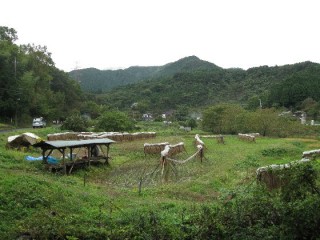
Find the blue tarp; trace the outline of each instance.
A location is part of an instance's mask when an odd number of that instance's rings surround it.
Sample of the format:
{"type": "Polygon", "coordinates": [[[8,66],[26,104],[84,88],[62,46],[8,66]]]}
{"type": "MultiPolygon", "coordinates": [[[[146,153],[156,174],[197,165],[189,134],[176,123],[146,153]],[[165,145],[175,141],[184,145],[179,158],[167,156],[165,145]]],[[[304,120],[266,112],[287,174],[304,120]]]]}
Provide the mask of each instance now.
{"type": "MultiPolygon", "coordinates": [[[[24,158],[28,161],[39,161],[43,160],[43,157],[42,156],[38,157],[27,156],[24,158]]],[[[55,158],[51,156],[48,156],[47,161],[50,164],[58,164],[58,160],[55,158]]]]}

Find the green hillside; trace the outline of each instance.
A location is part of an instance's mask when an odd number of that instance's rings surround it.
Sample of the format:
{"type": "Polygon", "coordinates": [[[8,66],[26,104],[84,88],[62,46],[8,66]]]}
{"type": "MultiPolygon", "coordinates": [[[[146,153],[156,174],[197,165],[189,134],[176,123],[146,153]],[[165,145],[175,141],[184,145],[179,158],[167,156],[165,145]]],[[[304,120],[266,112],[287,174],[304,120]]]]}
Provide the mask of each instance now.
{"type": "Polygon", "coordinates": [[[84,91],[91,92],[102,92],[110,90],[118,86],[124,85],[137,82],[151,77],[159,70],[159,67],[140,67],[132,67],[122,70],[100,70],[93,68],[84,69],[71,71],[69,74],[71,77],[79,82],[81,87],[84,91]]]}
{"type": "Polygon", "coordinates": [[[120,109],[129,109],[133,103],[138,103],[143,109],[147,111],[176,109],[182,106],[190,108],[200,108],[221,102],[236,102],[248,107],[255,108],[259,106],[259,99],[261,100],[263,107],[282,106],[295,108],[299,108],[305,99],[310,98],[317,102],[320,101],[318,93],[320,90],[319,84],[320,68],[319,64],[307,62],[290,65],[270,67],[265,66],[253,68],[247,70],[237,69],[224,69],[217,67],[213,67],[205,69],[195,68],[198,70],[177,72],[173,75],[164,77],[159,77],[120,87],[98,97],[103,102],[111,104],[120,109]],[[293,97],[294,91],[299,85],[304,85],[294,99],[293,97]],[[288,98],[284,103],[284,97],[288,98]]]}
{"type": "Polygon", "coordinates": [[[69,75],[80,83],[82,89],[87,92],[103,92],[108,91],[116,87],[131,84],[142,81],[148,79],[160,77],[172,76],[177,73],[182,72],[191,72],[197,70],[207,70],[216,68],[220,68],[215,65],[211,63],[201,60],[195,56],[191,56],[179,60],[175,62],[160,66],[143,67],[137,66],[130,67],[126,69],[114,70],[100,70],[93,68],[83,69],[71,71],[69,75]]]}
{"type": "Polygon", "coordinates": [[[254,109],[260,106],[260,101],[263,107],[283,107],[308,111],[316,118],[320,109],[319,101],[320,81],[320,65],[312,62],[305,62],[281,66],[264,66],[256,67],[245,70],[238,68],[224,69],[212,63],[202,60],[195,56],[190,56],[162,66],[154,67],[131,67],[127,69],[113,71],[109,70],[103,71],[95,69],[84,69],[71,72],[70,75],[79,81],[83,91],[96,93],[94,98],[100,103],[123,110],[129,110],[134,104],[141,113],[146,111],[153,112],[159,112],[182,108],[201,108],[221,102],[239,103],[248,108],[254,109]],[[305,99],[308,106],[304,106],[305,99]]]}

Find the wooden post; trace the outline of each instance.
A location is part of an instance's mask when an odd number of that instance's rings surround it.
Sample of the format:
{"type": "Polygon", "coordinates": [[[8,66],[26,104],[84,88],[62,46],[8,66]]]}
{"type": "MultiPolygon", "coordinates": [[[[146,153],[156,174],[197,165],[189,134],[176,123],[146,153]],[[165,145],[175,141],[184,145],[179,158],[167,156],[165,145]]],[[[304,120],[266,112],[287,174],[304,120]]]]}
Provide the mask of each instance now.
{"type": "Polygon", "coordinates": [[[69,170],[69,174],[71,174],[72,171],[76,162],[76,160],[73,160],[73,155],[72,154],[73,150],[72,152],[72,147],[70,147],[70,160],[73,162],[69,170]]]}
{"type": "Polygon", "coordinates": [[[202,163],[202,159],[204,158],[204,151],[203,150],[204,146],[200,144],[198,145],[197,146],[197,147],[199,151],[199,155],[201,163],[202,163]]]}
{"type": "Polygon", "coordinates": [[[70,160],[73,161],[72,150],[71,146],[70,149],[70,160]]]}
{"type": "Polygon", "coordinates": [[[162,156],[160,160],[160,163],[162,167],[162,172],[161,170],[163,176],[164,169],[166,162],[166,156],[162,156]]]}
{"type": "MultiPolygon", "coordinates": [[[[170,150],[170,146],[168,145],[167,144],[162,152],[161,150],[161,154],[160,163],[162,166],[162,170],[161,175],[163,175],[164,171],[168,169],[164,169],[167,168],[167,162],[166,158],[168,155],[170,150]]],[[[166,177],[165,175],[165,180],[167,180],[167,176],[166,177]]],[[[169,171],[166,171],[166,175],[167,175],[168,172],[169,171]]]]}
{"type": "Polygon", "coordinates": [[[110,144],[105,145],[107,146],[107,159],[109,159],[109,156],[110,144]]]}
{"type": "Polygon", "coordinates": [[[204,156],[203,150],[203,146],[200,151],[200,154],[201,164],[204,156]]]}
{"type": "Polygon", "coordinates": [[[67,171],[65,159],[65,149],[64,147],[62,151],[63,155],[63,164],[64,174],[67,174],[67,171]]]}
{"type": "Polygon", "coordinates": [[[92,147],[88,146],[88,156],[87,160],[88,162],[88,166],[90,166],[91,150],[91,148],[92,147]]]}
{"type": "Polygon", "coordinates": [[[139,195],[141,195],[142,185],[143,177],[140,177],[139,181],[138,190],[139,195]]]}
{"type": "Polygon", "coordinates": [[[49,163],[47,161],[47,159],[45,155],[45,151],[47,150],[43,149],[42,151],[42,155],[43,163],[45,164],[49,163]]]}

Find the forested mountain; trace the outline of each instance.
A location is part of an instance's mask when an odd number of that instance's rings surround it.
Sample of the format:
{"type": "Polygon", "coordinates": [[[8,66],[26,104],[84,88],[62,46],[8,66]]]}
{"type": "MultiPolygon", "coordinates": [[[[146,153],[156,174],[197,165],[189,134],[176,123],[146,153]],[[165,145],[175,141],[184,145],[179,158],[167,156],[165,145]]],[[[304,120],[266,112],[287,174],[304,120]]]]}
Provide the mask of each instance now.
{"type": "MultiPolygon", "coordinates": [[[[138,83],[120,87],[108,93],[99,96],[101,102],[108,103],[121,109],[130,109],[133,103],[139,111],[163,111],[171,109],[176,109],[182,106],[189,108],[196,107],[203,107],[220,102],[238,102],[252,109],[259,107],[261,101],[263,107],[282,106],[290,108],[299,108],[305,99],[311,99],[317,103],[320,99],[320,64],[309,62],[304,62],[290,65],[270,67],[266,66],[251,68],[247,70],[237,69],[224,69],[217,67],[209,67],[205,69],[198,69],[191,71],[183,71],[167,76],[154,78],[142,81],[138,83]]],[[[316,103],[313,107],[320,107],[316,103]]]]}
{"type": "Polygon", "coordinates": [[[0,107],[1,111],[0,120],[4,122],[12,122],[27,123],[31,124],[31,118],[41,116],[47,119],[58,119],[67,117],[69,113],[75,109],[79,109],[83,102],[84,95],[80,88],[78,83],[71,79],[68,74],[56,68],[50,54],[45,47],[28,44],[20,46],[14,43],[18,38],[15,29],[0,26],[0,107]]]}
{"type": "Polygon", "coordinates": [[[98,93],[97,98],[100,103],[109,104],[120,109],[130,109],[133,103],[140,112],[149,111],[164,111],[170,109],[176,109],[182,106],[187,108],[200,107],[221,102],[235,102],[243,104],[248,108],[254,108],[259,107],[261,102],[263,107],[285,107],[298,110],[303,105],[303,101],[307,99],[312,106],[312,112],[318,112],[320,91],[320,67],[318,63],[305,62],[289,65],[271,67],[267,66],[256,67],[245,70],[239,68],[229,69],[224,69],[206,61],[201,60],[195,56],[190,56],[162,66],[148,67],[132,67],[122,70],[110,70],[102,71],[95,69],[84,69],[71,72],[70,75],[79,81],[84,91],[98,93]]]}
{"type": "Polygon", "coordinates": [[[69,73],[71,77],[79,82],[82,89],[87,92],[92,92],[99,93],[108,91],[116,87],[134,83],[153,78],[162,77],[172,76],[177,73],[182,72],[191,72],[197,70],[206,70],[220,68],[211,63],[201,60],[195,56],[191,56],[179,60],[175,62],[160,66],[143,67],[137,66],[130,67],[126,69],[114,70],[100,70],[93,68],[74,70],[69,73]]]}
{"type": "Polygon", "coordinates": [[[82,89],[87,92],[92,92],[99,93],[107,91],[119,86],[137,82],[146,79],[153,77],[154,73],[158,71],[160,67],[131,67],[124,70],[120,69],[121,70],[100,70],[93,68],[83,69],[71,71],[69,74],[72,78],[79,82],[82,89]]]}

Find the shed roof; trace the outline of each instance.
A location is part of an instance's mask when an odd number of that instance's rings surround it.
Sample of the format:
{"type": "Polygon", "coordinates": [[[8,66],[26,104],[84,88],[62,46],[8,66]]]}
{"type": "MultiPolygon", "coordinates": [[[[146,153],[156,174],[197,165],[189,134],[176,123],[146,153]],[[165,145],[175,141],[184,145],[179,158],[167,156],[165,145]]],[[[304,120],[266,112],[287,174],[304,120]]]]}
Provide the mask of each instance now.
{"type": "Polygon", "coordinates": [[[97,145],[110,144],[116,142],[112,140],[107,138],[102,138],[104,139],[97,139],[77,140],[66,140],[50,141],[46,141],[40,142],[34,145],[35,147],[48,148],[57,148],[76,147],[83,147],[91,145],[97,145]]]}

